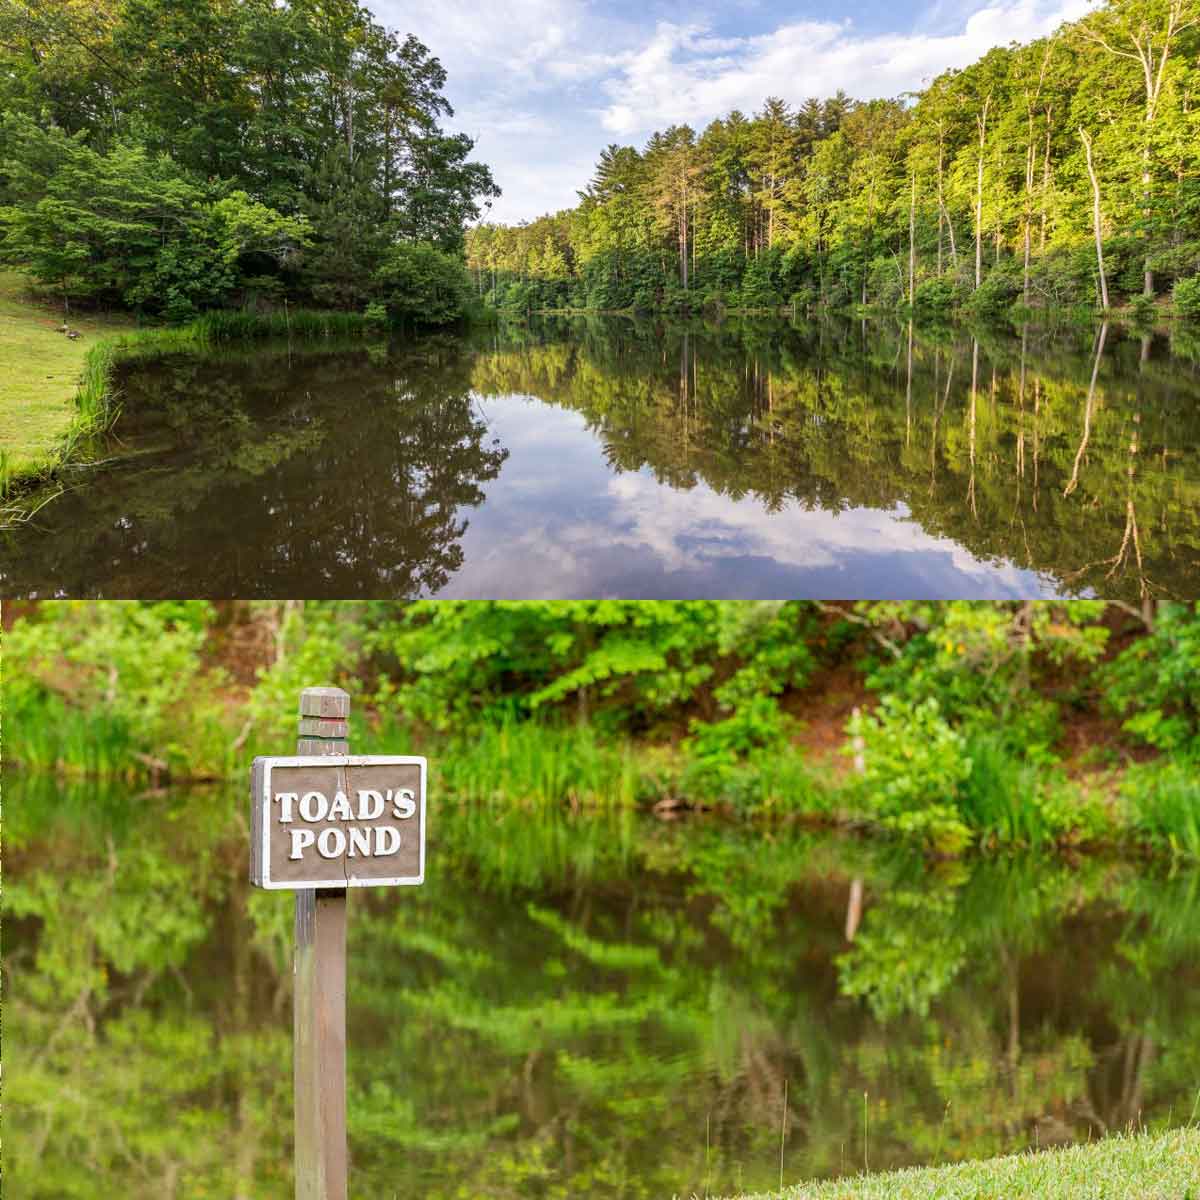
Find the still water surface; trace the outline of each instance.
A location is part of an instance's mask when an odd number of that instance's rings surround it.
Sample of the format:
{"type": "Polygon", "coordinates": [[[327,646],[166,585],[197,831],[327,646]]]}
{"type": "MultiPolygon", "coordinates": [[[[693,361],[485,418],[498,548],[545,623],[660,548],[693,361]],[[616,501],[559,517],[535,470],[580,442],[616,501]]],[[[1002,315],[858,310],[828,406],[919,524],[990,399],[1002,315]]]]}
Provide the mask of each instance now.
{"type": "MultiPolygon", "coordinates": [[[[972,1157],[1094,1137],[1134,1124],[1186,1124],[1200,1088],[1200,878],[1116,863],[1021,861],[928,864],[851,841],[705,821],[664,823],[622,814],[583,818],[442,808],[431,809],[427,884],[351,895],[348,1009],[353,1196],[650,1197],[777,1187],[783,1124],[785,1181],[972,1157]],[[849,897],[861,886],[862,917],[855,926],[849,897]]],[[[18,776],[6,784],[6,1170],[15,1195],[43,1196],[290,1196],[291,897],[247,888],[240,792],[80,792],[18,776]]]]}
{"type": "Polygon", "coordinates": [[[69,490],[0,542],[0,587],[9,595],[392,597],[984,597],[1194,595],[1200,590],[1200,365],[1160,338],[1107,331],[975,336],[852,323],[797,327],[764,322],[688,327],[593,319],[337,352],[278,347],[135,364],[123,376],[123,414],[103,467],[69,472],[69,490]]]}

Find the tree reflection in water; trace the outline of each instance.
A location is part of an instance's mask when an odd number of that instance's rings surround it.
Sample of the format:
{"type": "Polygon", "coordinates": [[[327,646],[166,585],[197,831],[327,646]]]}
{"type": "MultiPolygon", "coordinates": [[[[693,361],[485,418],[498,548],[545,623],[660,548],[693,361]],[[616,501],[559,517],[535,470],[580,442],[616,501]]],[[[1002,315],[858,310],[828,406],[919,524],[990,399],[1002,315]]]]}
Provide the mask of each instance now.
{"type": "MultiPolygon", "coordinates": [[[[1151,1126],[1186,1122],[1200,1074],[1200,878],[1155,876],[1140,865],[1025,859],[931,865],[857,842],[693,821],[666,825],[619,814],[585,819],[442,807],[431,830],[429,882],[420,889],[353,896],[349,963],[349,1104],[354,1188],[359,1195],[647,1196],[774,1186],[781,1115],[787,1124],[787,1179],[858,1170],[866,1092],[871,1167],[953,1160],[1105,1133],[1137,1120],[1151,1126]],[[860,879],[862,919],[847,942],[845,918],[860,879]]],[[[290,897],[248,889],[239,796],[229,789],[136,795],[17,777],[6,813],[7,1153],[12,1186],[25,1196],[290,1195],[290,897]]]]}
{"type": "Polygon", "coordinates": [[[826,595],[835,577],[844,595],[883,596],[889,580],[910,595],[1101,594],[1135,602],[1156,596],[1192,597],[1200,580],[1200,372],[1195,361],[1108,325],[1097,331],[990,333],[829,322],[799,328],[765,321],[685,326],[595,317],[394,346],[297,355],[277,348],[206,357],[175,357],[129,369],[116,465],[69,475],[80,482],[0,545],[0,583],[8,594],[392,596],[596,594],[677,595],[826,595]]]}

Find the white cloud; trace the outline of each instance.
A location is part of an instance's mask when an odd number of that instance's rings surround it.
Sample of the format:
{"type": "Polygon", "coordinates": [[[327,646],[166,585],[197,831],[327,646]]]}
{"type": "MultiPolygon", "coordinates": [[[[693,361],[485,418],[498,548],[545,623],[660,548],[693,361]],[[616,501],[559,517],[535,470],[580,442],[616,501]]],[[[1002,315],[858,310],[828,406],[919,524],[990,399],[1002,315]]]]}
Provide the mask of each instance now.
{"type": "Polygon", "coordinates": [[[613,66],[611,58],[603,52],[605,31],[612,32],[611,23],[600,17],[585,0],[505,0],[502,4],[444,0],[440,3],[413,3],[408,0],[376,0],[371,9],[383,24],[416,34],[433,51],[450,73],[452,87],[483,81],[505,94],[534,92],[556,80],[594,75],[613,66]]]}
{"type": "Polygon", "coordinates": [[[902,504],[886,511],[862,507],[836,512],[789,502],[773,513],[752,495],[736,500],[701,482],[683,491],[657,481],[649,469],[614,474],[581,414],[514,395],[491,395],[477,400],[493,435],[512,450],[498,481],[486,486],[487,502],[464,514],[470,522],[462,543],[466,562],[447,584],[446,597],[687,596],[767,596],[836,594],[849,598],[865,596],[1018,597],[1053,593],[1053,582],[1009,563],[986,563],[949,538],[926,532],[902,504]]]}
{"type": "Polygon", "coordinates": [[[709,38],[704,26],[660,22],[647,42],[602,86],[612,101],[599,113],[603,128],[626,135],[684,121],[701,125],[733,108],[754,111],[768,95],[778,95],[795,102],[811,96],[828,96],[840,88],[858,98],[889,97],[919,87],[946,69],[970,64],[996,45],[1040,36],[1088,10],[1088,0],[998,0],[973,12],[955,31],[859,35],[851,22],[803,21],[783,25],[771,32],[735,40],[709,38]]]}
{"type": "Polygon", "coordinates": [[[998,44],[1031,39],[1088,10],[1090,0],[973,0],[971,7],[933,0],[914,21],[900,10],[893,19],[905,29],[886,33],[859,31],[852,20],[790,20],[767,32],[730,37],[702,15],[690,21],[650,23],[650,3],[641,18],[619,14],[600,0],[509,0],[480,4],[478,0],[441,0],[436,4],[406,0],[370,0],[376,16],[385,25],[418,35],[440,59],[449,73],[447,96],[458,112],[450,125],[477,138],[476,156],[489,164],[504,194],[493,209],[494,218],[513,222],[572,205],[604,144],[616,138],[634,143],[672,123],[686,121],[698,127],[734,108],[754,112],[769,94],[794,102],[843,90],[856,98],[890,97],[916,88],[949,67],[967,65],[998,44]]]}

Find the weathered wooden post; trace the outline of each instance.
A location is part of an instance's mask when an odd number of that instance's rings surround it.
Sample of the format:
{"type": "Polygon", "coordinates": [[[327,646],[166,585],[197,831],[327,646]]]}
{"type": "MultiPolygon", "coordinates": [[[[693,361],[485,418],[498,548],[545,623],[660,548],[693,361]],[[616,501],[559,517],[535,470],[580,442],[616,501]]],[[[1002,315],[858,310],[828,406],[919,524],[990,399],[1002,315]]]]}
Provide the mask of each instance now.
{"type": "Polygon", "coordinates": [[[345,1021],[347,887],[422,883],[424,871],[426,760],[418,757],[352,756],[348,753],[349,695],[340,688],[314,687],[302,691],[297,756],[255,758],[251,778],[251,882],[267,889],[295,889],[294,1013],[294,1062],[295,1194],[298,1200],[347,1200],[345,1021]]]}
{"type": "MultiPolygon", "coordinates": [[[[295,894],[294,951],[294,1157],[296,1200],[346,1200],[348,1171],[346,1129],[345,1006],[347,893],[345,888],[300,888],[295,894]]],[[[340,688],[316,687],[301,691],[297,755],[330,756],[348,754],[349,694],[340,688]]]]}

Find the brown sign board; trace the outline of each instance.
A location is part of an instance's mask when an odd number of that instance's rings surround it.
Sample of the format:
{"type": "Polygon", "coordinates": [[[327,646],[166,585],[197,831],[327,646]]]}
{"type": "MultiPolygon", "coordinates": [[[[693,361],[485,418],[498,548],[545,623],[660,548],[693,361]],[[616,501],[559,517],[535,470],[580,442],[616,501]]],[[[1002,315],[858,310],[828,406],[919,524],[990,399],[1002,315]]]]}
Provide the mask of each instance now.
{"type": "Polygon", "coordinates": [[[251,774],[251,883],[267,889],[340,888],[351,886],[415,885],[424,882],[426,759],[419,757],[339,755],[321,756],[256,757],[251,774]]]}

